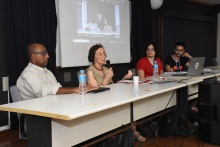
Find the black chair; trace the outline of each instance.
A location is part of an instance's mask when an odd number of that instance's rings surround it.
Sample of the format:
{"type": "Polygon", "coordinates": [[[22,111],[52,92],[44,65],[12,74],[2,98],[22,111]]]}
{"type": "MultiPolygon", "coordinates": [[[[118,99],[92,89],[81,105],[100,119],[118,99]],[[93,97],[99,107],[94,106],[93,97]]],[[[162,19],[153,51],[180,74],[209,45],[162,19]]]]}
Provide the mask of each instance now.
{"type": "Polygon", "coordinates": [[[218,64],[217,59],[215,58],[212,59],[213,65],[213,66],[217,66],[218,64]]]}

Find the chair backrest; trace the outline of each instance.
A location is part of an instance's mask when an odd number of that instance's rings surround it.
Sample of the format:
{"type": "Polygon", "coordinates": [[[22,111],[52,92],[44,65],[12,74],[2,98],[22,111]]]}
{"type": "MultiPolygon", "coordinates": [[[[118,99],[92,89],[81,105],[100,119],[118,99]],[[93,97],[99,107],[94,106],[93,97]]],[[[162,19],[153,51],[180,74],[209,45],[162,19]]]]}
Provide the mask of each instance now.
{"type": "Polygon", "coordinates": [[[212,59],[213,65],[213,66],[217,66],[218,64],[217,59],[215,58],[212,59]]]}
{"type": "Polygon", "coordinates": [[[137,76],[136,68],[131,68],[133,69],[130,69],[133,74],[133,76],[137,76]]]}
{"type": "MultiPolygon", "coordinates": [[[[26,125],[25,127],[26,123],[26,119],[24,114],[17,113],[19,122],[19,138],[21,139],[25,139],[27,138],[26,129],[26,125]]],[[[13,102],[23,101],[23,100],[22,96],[21,96],[19,91],[16,85],[10,87],[10,91],[13,102]]]]}
{"type": "Polygon", "coordinates": [[[13,102],[23,101],[23,100],[22,96],[21,96],[19,91],[16,85],[10,87],[10,91],[12,98],[13,102]]]}

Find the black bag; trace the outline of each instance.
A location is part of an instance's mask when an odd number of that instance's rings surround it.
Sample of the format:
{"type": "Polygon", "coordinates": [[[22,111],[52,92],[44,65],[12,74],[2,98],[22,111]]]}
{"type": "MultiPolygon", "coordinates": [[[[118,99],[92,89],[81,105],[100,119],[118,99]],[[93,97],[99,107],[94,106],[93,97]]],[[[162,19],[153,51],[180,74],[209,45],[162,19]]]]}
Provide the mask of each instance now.
{"type": "Polygon", "coordinates": [[[139,127],[138,130],[140,134],[146,138],[150,137],[154,138],[158,137],[158,133],[159,129],[158,123],[156,121],[154,122],[150,122],[146,124],[139,127]]]}
{"type": "Polygon", "coordinates": [[[172,134],[171,133],[173,126],[173,122],[171,122],[171,117],[170,113],[163,115],[160,120],[159,125],[160,129],[159,132],[159,136],[162,137],[168,137],[172,134]]]}
{"type": "Polygon", "coordinates": [[[97,146],[94,147],[133,147],[134,145],[133,137],[131,136],[133,136],[131,131],[134,131],[130,129],[128,130],[126,130],[116,135],[106,139],[102,141],[95,145],[97,146]]]}

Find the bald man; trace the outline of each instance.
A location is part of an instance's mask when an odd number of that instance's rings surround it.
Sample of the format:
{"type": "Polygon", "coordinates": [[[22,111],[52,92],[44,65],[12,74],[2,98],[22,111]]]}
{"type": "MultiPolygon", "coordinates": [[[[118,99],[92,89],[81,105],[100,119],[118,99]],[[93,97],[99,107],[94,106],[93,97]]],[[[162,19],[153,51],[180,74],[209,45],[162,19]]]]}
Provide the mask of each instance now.
{"type": "MultiPolygon", "coordinates": [[[[43,45],[36,43],[28,45],[27,50],[28,54],[29,62],[28,66],[26,67],[19,77],[17,81],[17,88],[18,88],[23,99],[26,100],[41,97],[58,94],[62,94],[79,93],[79,88],[77,87],[67,87],[65,88],[61,86],[61,85],[56,79],[52,72],[47,69],[46,67],[48,63],[49,56],[47,51],[45,47],[43,45]]],[[[95,89],[94,87],[88,86],[87,87],[87,91],[89,91],[95,89]]]]}

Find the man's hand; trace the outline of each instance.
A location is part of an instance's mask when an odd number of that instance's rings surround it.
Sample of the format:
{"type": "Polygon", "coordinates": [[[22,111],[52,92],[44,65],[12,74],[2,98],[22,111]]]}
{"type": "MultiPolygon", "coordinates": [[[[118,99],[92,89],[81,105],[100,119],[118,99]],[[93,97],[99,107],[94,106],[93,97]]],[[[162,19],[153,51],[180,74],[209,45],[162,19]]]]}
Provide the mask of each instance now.
{"type": "Polygon", "coordinates": [[[98,89],[98,87],[94,87],[92,86],[86,85],[86,92],[92,91],[93,90],[98,89]]]}
{"type": "Polygon", "coordinates": [[[165,65],[165,70],[168,72],[173,72],[174,71],[172,67],[169,66],[171,65],[165,65]]]}
{"type": "Polygon", "coordinates": [[[189,59],[190,61],[192,58],[192,57],[189,53],[185,52],[182,54],[182,57],[185,57],[189,59]]]}

